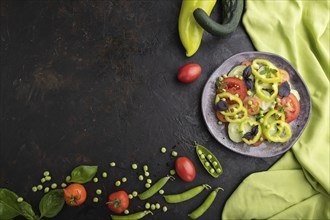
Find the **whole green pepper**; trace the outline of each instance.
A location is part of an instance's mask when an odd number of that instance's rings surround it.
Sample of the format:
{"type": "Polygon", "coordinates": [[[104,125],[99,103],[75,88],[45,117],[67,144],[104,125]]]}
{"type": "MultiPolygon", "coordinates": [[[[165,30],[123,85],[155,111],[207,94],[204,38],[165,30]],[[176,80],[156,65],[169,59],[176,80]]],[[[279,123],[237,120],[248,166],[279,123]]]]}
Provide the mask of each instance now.
{"type": "Polygon", "coordinates": [[[194,17],[193,13],[195,9],[199,8],[203,9],[209,16],[216,3],[216,0],[183,0],[182,3],[179,17],[178,26],[180,39],[186,51],[186,57],[190,57],[195,54],[199,47],[201,42],[203,33],[204,31],[202,27],[197,23],[194,17]]]}

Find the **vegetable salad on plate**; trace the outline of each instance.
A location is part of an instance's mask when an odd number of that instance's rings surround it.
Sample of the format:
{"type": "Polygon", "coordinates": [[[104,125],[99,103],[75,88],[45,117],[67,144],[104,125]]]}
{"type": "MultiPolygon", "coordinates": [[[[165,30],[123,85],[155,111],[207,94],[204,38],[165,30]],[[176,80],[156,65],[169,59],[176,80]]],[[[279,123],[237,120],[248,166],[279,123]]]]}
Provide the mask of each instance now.
{"type": "Polygon", "coordinates": [[[292,86],[290,82],[290,77],[286,70],[279,68],[267,59],[255,59],[251,61],[245,61],[238,65],[233,67],[229,73],[219,77],[216,82],[215,111],[216,116],[219,121],[219,124],[228,123],[228,135],[231,141],[238,143],[243,142],[249,145],[256,146],[260,145],[263,141],[283,143],[288,141],[292,136],[291,128],[289,123],[295,120],[299,116],[300,108],[300,97],[298,92],[292,86]]]}

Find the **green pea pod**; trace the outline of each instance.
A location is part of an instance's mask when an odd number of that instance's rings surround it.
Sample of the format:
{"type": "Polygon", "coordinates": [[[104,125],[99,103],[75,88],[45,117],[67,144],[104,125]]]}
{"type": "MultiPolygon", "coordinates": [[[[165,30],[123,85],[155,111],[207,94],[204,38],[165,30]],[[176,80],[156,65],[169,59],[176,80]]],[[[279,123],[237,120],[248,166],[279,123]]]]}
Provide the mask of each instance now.
{"type": "Polygon", "coordinates": [[[142,218],[149,214],[154,214],[150,211],[144,210],[146,211],[143,211],[135,213],[129,215],[125,215],[119,216],[121,215],[111,215],[112,220],[137,220],[142,218]]]}
{"type": "Polygon", "coordinates": [[[190,218],[195,219],[196,219],[202,215],[207,211],[214,201],[219,190],[224,190],[220,187],[218,187],[209,194],[209,195],[199,207],[189,214],[188,215],[190,218]]]}
{"type": "Polygon", "coordinates": [[[201,42],[203,33],[204,31],[202,27],[197,23],[193,15],[194,10],[198,8],[202,8],[209,16],[215,5],[217,0],[183,0],[182,3],[179,17],[178,26],[179,33],[180,39],[186,51],[186,57],[190,57],[195,54],[199,47],[201,42]]]}
{"type": "Polygon", "coordinates": [[[213,153],[206,148],[196,143],[195,144],[195,149],[200,161],[208,173],[215,178],[218,178],[222,173],[223,172],[222,167],[220,163],[213,153]]]}
{"type": "Polygon", "coordinates": [[[164,198],[168,203],[179,203],[190,199],[194,197],[200,193],[205,189],[209,189],[212,187],[207,184],[203,184],[203,185],[198,186],[184,192],[179,194],[165,195],[164,198]]]}
{"type": "Polygon", "coordinates": [[[159,180],[147,190],[144,192],[138,195],[138,196],[141,200],[145,200],[151,197],[155,194],[166,184],[169,179],[173,179],[175,178],[171,176],[168,176],[164,177],[159,180]]]}
{"type": "Polygon", "coordinates": [[[220,12],[223,14],[229,15],[227,19],[222,21],[225,23],[219,23],[213,20],[209,15],[203,8],[199,8],[195,10],[194,11],[193,13],[196,20],[201,27],[205,30],[211,34],[215,36],[223,36],[231,33],[235,31],[240,21],[241,16],[243,12],[244,5],[244,1],[242,0],[222,0],[222,9],[224,9],[220,12]],[[225,4],[229,5],[229,7],[225,7],[225,4]]]}

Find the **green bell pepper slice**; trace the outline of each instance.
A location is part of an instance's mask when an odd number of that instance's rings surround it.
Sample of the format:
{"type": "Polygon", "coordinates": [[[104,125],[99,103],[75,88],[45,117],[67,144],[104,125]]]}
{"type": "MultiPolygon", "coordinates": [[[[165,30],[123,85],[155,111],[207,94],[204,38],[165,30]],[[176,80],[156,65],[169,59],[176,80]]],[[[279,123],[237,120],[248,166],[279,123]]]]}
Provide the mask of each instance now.
{"type": "Polygon", "coordinates": [[[250,145],[254,144],[260,140],[262,133],[262,128],[259,122],[256,121],[249,118],[245,120],[240,124],[240,130],[243,131],[243,134],[249,131],[249,130],[246,129],[246,126],[252,128],[254,126],[258,126],[258,131],[256,135],[250,140],[246,139],[247,138],[242,138],[242,139],[245,143],[250,145]]]}
{"type": "Polygon", "coordinates": [[[221,115],[222,114],[225,116],[233,116],[240,112],[243,107],[243,104],[240,98],[235,95],[232,94],[227,92],[224,92],[217,94],[215,100],[215,104],[216,104],[223,98],[232,100],[236,102],[238,104],[234,104],[229,106],[227,111],[221,111],[221,115]]]}
{"type": "Polygon", "coordinates": [[[276,82],[266,83],[261,80],[257,78],[256,77],[255,84],[255,88],[257,96],[261,99],[267,102],[269,102],[276,98],[276,97],[278,94],[278,83],[276,82]]]}
{"type": "Polygon", "coordinates": [[[281,82],[281,74],[277,67],[274,64],[267,60],[263,59],[255,59],[254,61],[253,59],[251,66],[252,74],[257,78],[261,80],[266,83],[272,83],[281,82]]]}
{"type": "Polygon", "coordinates": [[[275,120],[277,121],[273,121],[270,125],[270,128],[268,129],[263,129],[263,133],[267,140],[269,141],[283,143],[287,141],[292,137],[292,133],[290,125],[284,121],[280,120],[275,120]],[[270,132],[274,126],[275,127],[281,132],[276,132],[275,134],[271,134],[270,132]]]}
{"type": "Polygon", "coordinates": [[[225,119],[229,122],[241,122],[245,120],[248,116],[248,115],[247,111],[245,107],[242,107],[239,112],[238,111],[235,115],[227,116],[229,115],[225,115],[225,119]]]}

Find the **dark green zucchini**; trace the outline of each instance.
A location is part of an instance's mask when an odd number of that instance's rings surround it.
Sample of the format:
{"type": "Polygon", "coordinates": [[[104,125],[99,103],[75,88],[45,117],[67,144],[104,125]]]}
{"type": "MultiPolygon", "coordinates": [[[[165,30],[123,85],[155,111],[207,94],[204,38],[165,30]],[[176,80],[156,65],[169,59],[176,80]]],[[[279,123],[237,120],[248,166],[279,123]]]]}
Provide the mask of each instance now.
{"type": "Polygon", "coordinates": [[[204,30],[215,36],[224,36],[231,33],[235,31],[240,21],[243,12],[244,2],[243,0],[221,0],[227,5],[222,5],[222,9],[221,13],[225,16],[222,20],[223,23],[219,23],[215,21],[210,17],[207,14],[203,9],[199,8],[198,8],[193,12],[195,19],[204,30]]]}

